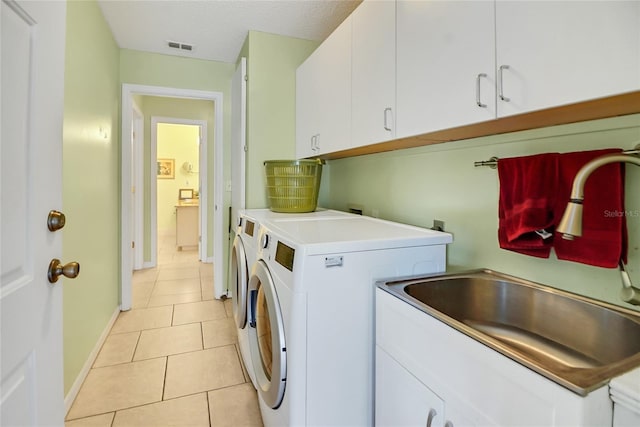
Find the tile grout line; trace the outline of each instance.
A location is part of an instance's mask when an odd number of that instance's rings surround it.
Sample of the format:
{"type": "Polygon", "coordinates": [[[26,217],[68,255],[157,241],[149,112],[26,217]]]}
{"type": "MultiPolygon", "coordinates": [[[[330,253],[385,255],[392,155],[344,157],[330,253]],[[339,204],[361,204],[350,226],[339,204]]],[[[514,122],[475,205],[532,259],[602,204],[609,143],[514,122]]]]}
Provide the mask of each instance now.
{"type": "Polygon", "coordinates": [[[135,359],[136,351],[137,353],[138,348],[141,338],[142,331],[141,329],[138,333],[138,337],[136,341],[136,343],[134,347],[134,351],[131,357],[131,359],[130,363],[133,363],[135,359]]]}
{"type": "Polygon", "coordinates": [[[204,328],[203,321],[200,322],[201,340],[201,350],[205,350],[205,345],[204,328]]]}
{"type": "Polygon", "coordinates": [[[164,402],[165,400],[166,388],[167,377],[168,367],[168,362],[169,356],[166,356],[164,373],[163,386],[163,388],[161,398],[161,402],[164,402]]]}

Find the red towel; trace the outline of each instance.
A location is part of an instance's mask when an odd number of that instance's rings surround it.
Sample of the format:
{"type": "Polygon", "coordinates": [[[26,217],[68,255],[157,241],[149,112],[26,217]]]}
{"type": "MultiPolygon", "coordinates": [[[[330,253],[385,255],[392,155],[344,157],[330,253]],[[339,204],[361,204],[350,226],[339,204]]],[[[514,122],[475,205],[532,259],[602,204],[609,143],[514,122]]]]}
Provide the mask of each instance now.
{"type": "Polygon", "coordinates": [[[498,171],[500,183],[499,214],[499,226],[498,233],[499,243],[501,248],[532,256],[548,259],[553,240],[554,210],[557,206],[555,191],[558,179],[558,152],[523,157],[500,159],[498,163],[498,171]],[[541,230],[549,233],[546,239],[539,233],[541,230]]]}
{"type": "MultiPolygon", "coordinates": [[[[616,268],[621,258],[626,261],[627,249],[627,233],[624,206],[624,163],[613,163],[601,167],[593,172],[587,179],[584,192],[583,217],[583,236],[572,241],[563,239],[561,235],[554,236],[554,248],[558,259],[572,261],[605,268],[616,268]]],[[[560,154],[559,161],[558,205],[556,211],[555,223],[558,224],[569,200],[573,179],[580,168],[589,161],[604,154],[619,153],[619,148],[593,151],[560,154]]]]}

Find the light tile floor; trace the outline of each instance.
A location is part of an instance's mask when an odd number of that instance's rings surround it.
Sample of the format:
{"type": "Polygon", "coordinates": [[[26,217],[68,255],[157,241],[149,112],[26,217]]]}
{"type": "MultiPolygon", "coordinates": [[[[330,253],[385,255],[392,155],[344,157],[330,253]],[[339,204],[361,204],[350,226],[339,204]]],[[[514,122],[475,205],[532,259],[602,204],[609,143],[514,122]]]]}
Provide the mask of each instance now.
{"type": "Polygon", "coordinates": [[[223,302],[213,298],[213,265],[198,262],[197,249],[176,251],[173,236],[167,236],[159,240],[158,268],[136,271],[133,277],[133,309],[120,314],[113,327],[67,416],[66,427],[92,426],[118,427],[123,426],[262,426],[256,393],[242,365],[231,310],[230,300],[223,302]]]}

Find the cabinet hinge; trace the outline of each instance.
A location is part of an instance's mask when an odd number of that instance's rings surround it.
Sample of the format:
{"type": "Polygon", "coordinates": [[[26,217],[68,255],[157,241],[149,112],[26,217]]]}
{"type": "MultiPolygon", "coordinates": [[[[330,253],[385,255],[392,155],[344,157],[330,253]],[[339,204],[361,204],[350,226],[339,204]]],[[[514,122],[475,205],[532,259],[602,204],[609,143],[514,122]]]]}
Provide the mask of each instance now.
{"type": "Polygon", "coordinates": [[[248,80],[248,76],[246,73],[244,76],[244,81],[247,82],[248,80]]]}
{"type": "Polygon", "coordinates": [[[131,246],[133,248],[135,248],[135,241],[132,241],[131,246]]]}

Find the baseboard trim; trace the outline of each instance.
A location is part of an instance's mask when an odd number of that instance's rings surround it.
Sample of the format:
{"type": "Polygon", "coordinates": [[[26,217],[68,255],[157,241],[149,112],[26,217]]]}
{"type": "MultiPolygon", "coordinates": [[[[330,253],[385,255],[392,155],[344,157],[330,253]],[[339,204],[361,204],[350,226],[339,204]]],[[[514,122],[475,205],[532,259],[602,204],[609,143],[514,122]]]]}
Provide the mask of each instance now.
{"type": "Polygon", "coordinates": [[[65,418],[68,413],[73,403],[79,392],[81,387],[94,363],[120,312],[120,306],[117,306],[105,329],[103,331],[92,351],[88,357],[82,369],[78,375],[71,388],[65,397],[64,401],[65,409],[65,418]]]}

